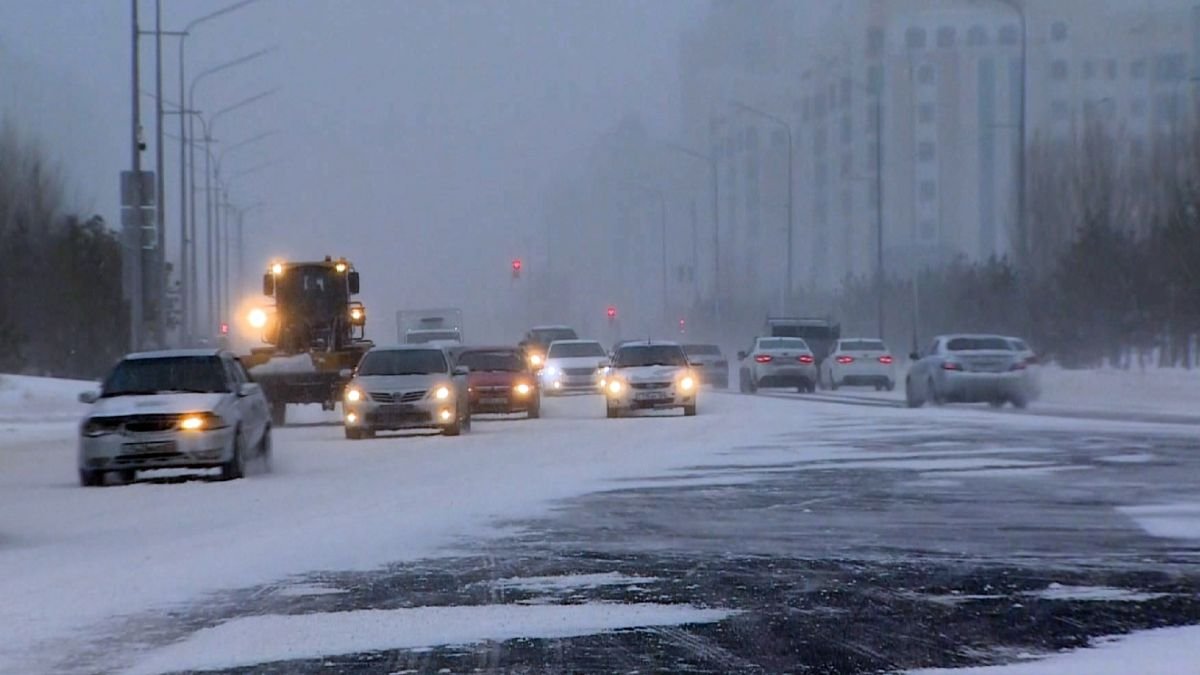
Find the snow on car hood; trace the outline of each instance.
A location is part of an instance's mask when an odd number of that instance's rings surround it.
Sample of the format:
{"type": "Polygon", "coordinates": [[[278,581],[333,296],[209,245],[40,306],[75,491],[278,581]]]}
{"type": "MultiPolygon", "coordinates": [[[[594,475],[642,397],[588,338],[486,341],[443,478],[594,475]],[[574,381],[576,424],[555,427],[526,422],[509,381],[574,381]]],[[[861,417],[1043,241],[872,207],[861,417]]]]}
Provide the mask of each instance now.
{"type": "Polygon", "coordinates": [[[443,384],[449,381],[448,375],[439,373],[437,374],[403,375],[382,375],[362,376],[355,378],[352,384],[366,391],[389,392],[401,392],[405,391],[431,388],[436,384],[443,384]]]}
{"type": "Polygon", "coordinates": [[[680,366],[657,366],[628,367],[616,369],[616,373],[631,382],[658,382],[672,380],[685,369],[680,366]]]}
{"type": "Polygon", "coordinates": [[[228,393],[162,393],[164,394],[117,396],[99,399],[92,406],[89,417],[108,417],[147,414],[180,414],[194,412],[214,411],[224,397],[233,395],[228,393]]]}

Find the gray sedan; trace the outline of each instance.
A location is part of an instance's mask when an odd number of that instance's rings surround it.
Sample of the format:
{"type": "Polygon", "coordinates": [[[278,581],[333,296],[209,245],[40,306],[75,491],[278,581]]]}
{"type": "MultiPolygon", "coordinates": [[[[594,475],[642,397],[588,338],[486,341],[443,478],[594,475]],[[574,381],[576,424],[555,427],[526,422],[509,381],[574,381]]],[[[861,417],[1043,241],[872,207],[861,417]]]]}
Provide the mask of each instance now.
{"type": "Polygon", "coordinates": [[[1024,376],[1026,363],[1019,353],[1013,350],[1007,339],[1001,336],[960,334],[937,336],[924,354],[911,354],[912,364],[906,379],[906,402],[909,407],[919,407],[928,401],[938,405],[949,402],[986,402],[997,408],[1008,402],[1019,408],[1024,408],[1028,402],[1027,380],[1024,376]]]}

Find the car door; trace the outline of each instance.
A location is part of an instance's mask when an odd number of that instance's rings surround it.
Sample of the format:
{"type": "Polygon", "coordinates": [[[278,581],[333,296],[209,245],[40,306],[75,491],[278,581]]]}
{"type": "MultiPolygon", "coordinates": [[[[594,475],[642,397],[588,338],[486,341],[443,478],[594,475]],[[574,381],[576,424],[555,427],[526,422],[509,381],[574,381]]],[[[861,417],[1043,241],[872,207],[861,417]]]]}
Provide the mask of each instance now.
{"type": "Polygon", "coordinates": [[[264,432],[268,415],[265,397],[258,387],[252,387],[253,391],[243,396],[243,385],[250,383],[249,375],[241,364],[235,357],[229,356],[224,359],[226,370],[231,380],[234,393],[234,400],[243,428],[244,440],[248,446],[254,446],[260,441],[264,432]]]}

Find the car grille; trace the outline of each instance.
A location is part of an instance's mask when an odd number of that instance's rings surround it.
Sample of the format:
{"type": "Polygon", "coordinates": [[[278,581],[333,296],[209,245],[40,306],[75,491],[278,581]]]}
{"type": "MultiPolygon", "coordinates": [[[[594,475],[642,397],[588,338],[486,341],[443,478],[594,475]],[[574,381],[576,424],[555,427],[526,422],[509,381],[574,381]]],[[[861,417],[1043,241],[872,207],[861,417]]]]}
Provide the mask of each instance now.
{"type": "Polygon", "coordinates": [[[506,394],[511,390],[511,386],[501,385],[494,386],[481,386],[474,388],[481,394],[506,394]]]}
{"type": "Polygon", "coordinates": [[[163,415],[140,415],[127,417],[123,422],[124,430],[131,433],[149,433],[169,431],[175,429],[178,424],[179,416],[171,414],[163,415]]]}
{"type": "Polygon", "coordinates": [[[639,382],[630,384],[631,388],[642,390],[648,390],[665,389],[670,387],[670,382],[639,382]]]}
{"type": "Polygon", "coordinates": [[[594,368],[563,368],[563,374],[570,376],[584,376],[595,375],[598,370],[594,368]]]}
{"type": "Polygon", "coordinates": [[[419,401],[424,398],[427,392],[423,390],[397,393],[381,392],[370,392],[369,395],[372,400],[378,403],[388,404],[395,403],[411,403],[419,401]]]}

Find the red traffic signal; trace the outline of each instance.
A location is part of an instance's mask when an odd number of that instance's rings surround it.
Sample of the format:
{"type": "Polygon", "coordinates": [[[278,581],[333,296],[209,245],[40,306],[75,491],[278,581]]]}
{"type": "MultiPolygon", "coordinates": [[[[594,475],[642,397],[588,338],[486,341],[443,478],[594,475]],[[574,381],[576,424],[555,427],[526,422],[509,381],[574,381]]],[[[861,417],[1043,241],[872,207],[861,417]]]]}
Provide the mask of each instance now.
{"type": "Polygon", "coordinates": [[[616,318],[617,314],[617,309],[613,306],[609,306],[606,311],[606,316],[607,314],[608,319],[612,320],[616,318]]]}
{"type": "Polygon", "coordinates": [[[222,335],[228,335],[230,330],[229,324],[222,322],[219,326],[219,333],[222,335]]]}
{"type": "Polygon", "coordinates": [[[681,317],[678,321],[678,325],[680,333],[686,332],[686,319],[681,317]]]}
{"type": "Polygon", "coordinates": [[[518,258],[513,260],[511,264],[512,272],[514,278],[519,277],[521,271],[523,266],[522,260],[518,258]]]}

